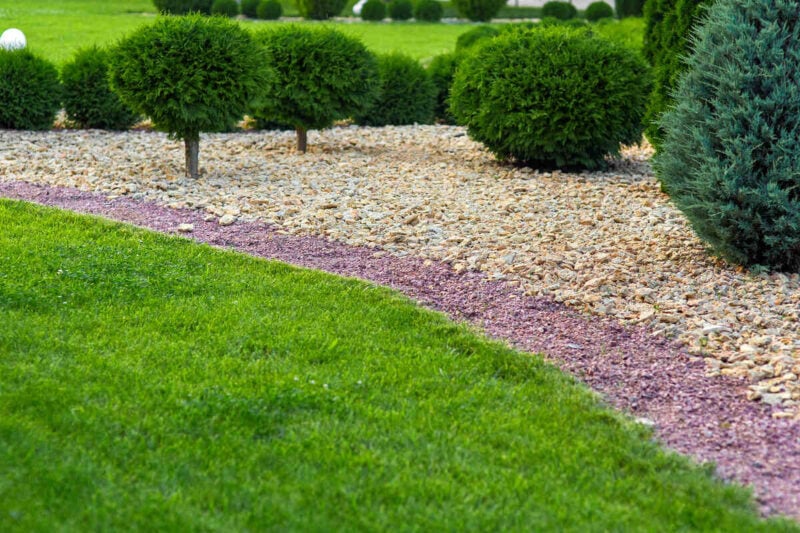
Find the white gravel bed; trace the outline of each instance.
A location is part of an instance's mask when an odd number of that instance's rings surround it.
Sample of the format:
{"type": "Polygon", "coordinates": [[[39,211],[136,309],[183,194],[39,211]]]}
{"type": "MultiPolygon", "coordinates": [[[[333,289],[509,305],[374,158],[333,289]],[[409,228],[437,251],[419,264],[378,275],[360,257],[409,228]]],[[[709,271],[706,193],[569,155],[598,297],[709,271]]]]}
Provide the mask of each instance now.
{"type": "Polygon", "coordinates": [[[683,217],[661,192],[647,162],[652,152],[647,146],[629,148],[609,172],[577,173],[541,172],[499,164],[460,128],[439,125],[377,128],[344,127],[309,134],[309,153],[295,153],[293,131],[204,135],[201,142],[201,180],[183,178],[183,145],[155,132],[108,133],[96,131],[0,132],[0,181],[18,180],[104,192],[111,196],[129,195],[178,207],[202,209],[225,225],[238,218],[263,220],[281,226],[287,233],[323,235],[349,244],[375,246],[377,253],[408,254],[450,262],[455,270],[477,269],[491,277],[521,284],[530,294],[547,295],[587,312],[651,327],[654,333],[682,340],[692,353],[705,357],[709,374],[738,376],[750,381],[748,397],[774,405],[773,417],[800,417],[800,323],[800,275],[753,275],[708,256],[683,217]]]}

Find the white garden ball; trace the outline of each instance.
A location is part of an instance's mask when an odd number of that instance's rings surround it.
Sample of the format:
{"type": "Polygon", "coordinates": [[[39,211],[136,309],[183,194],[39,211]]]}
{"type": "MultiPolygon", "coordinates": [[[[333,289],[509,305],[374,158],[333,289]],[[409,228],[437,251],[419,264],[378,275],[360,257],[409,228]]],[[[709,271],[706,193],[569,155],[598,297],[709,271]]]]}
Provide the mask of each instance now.
{"type": "Polygon", "coordinates": [[[9,28],[0,35],[0,48],[7,50],[14,50],[26,48],[26,38],[22,31],[15,28],[9,28]]]}

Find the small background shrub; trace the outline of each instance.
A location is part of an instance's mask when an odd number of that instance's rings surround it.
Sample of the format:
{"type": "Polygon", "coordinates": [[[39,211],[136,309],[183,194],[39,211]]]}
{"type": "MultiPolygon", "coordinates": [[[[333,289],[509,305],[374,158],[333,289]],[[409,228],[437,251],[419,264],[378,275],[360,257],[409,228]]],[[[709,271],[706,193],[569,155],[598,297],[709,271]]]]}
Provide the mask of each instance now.
{"type": "MultiPolygon", "coordinates": [[[[615,0],[617,17],[620,19],[631,17],[642,17],[644,10],[645,0],[615,0]]],[[[674,2],[676,0],[670,0],[674,2]]]]}
{"type": "Polygon", "coordinates": [[[413,15],[413,3],[409,0],[394,0],[388,4],[388,14],[391,19],[397,21],[405,21],[411,19],[413,15]]]}
{"type": "Polygon", "coordinates": [[[436,89],[427,72],[416,60],[407,56],[397,53],[378,56],[378,68],[380,83],[379,96],[365,113],[355,118],[359,125],[373,126],[417,124],[430,124],[434,122],[434,109],[436,101],[436,89]]]}
{"type": "Polygon", "coordinates": [[[428,67],[428,74],[436,90],[436,102],[434,108],[434,118],[441,123],[450,124],[456,124],[455,119],[449,109],[449,93],[456,70],[464,55],[463,53],[456,52],[452,52],[435,56],[428,67]]]}
{"type": "Polygon", "coordinates": [[[192,12],[196,12],[204,14],[211,14],[212,0],[154,0],[154,5],[159,12],[176,15],[183,15],[192,12]]]}
{"type": "Polygon", "coordinates": [[[795,3],[781,0],[720,0],[710,8],[707,21],[696,34],[695,51],[688,59],[687,70],[678,83],[674,107],[663,116],[664,139],[662,149],[655,160],[657,173],[676,206],[682,210],[699,236],[709,244],[717,254],[732,262],[750,267],[762,267],[800,273],[800,94],[797,89],[797,74],[800,70],[800,14],[795,3]]]}
{"type": "Polygon", "coordinates": [[[443,16],[444,9],[439,1],[435,0],[419,0],[414,7],[414,17],[417,21],[428,22],[440,22],[443,16]]]}
{"type": "Polygon", "coordinates": [[[487,146],[497,157],[543,167],[570,167],[603,168],[606,154],[618,155],[620,143],[629,144],[641,141],[642,120],[650,84],[647,65],[638,53],[584,31],[559,28],[544,28],[535,30],[504,33],[469,54],[459,66],[450,93],[451,110],[459,123],[466,126],[471,137],[487,146]]]}
{"type": "Polygon", "coordinates": [[[242,14],[249,18],[257,18],[257,9],[259,4],[262,0],[241,0],[241,10],[242,14]]]}
{"type": "Polygon", "coordinates": [[[0,129],[43,130],[51,128],[61,104],[62,88],[60,84],[57,70],[53,64],[32,54],[28,49],[9,51],[0,48],[0,129]]]}
{"type": "Polygon", "coordinates": [[[361,14],[361,18],[366,21],[371,21],[375,22],[382,21],[386,16],[386,4],[381,0],[368,0],[362,7],[361,14]]]}
{"type": "Polygon", "coordinates": [[[507,0],[451,0],[451,4],[456,8],[459,14],[463,17],[473,21],[484,22],[488,21],[495,17],[501,8],[506,4],[507,0]]]}
{"type": "Polygon", "coordinates": [[[588,5],[585,11],[585,17],[587,21],[594,22],[606,18],[614,18],[614,10],[610,5],[602,1],[597,1],[588,5]]]}
{"type": "Polygon", "coordinates": [[[326,20],[332,17],[340,15],[348,0],[296,0],[296,4],[298,11],[303,18],[315,20],[326,20]]]}
{"type": "Polygon", "coordinates": [[[214,0],[211,9],[211,14],[229,17],[236,17],[239,13],[239,3],[235,0],[214,0]]]}
{"type": "Polygon", "coordinates": [[[109,52],[96,47],[79,50],[72,59],[62,67],[61,77],[63,86],[63,104],[68,118],[76,127],[115,130],[127,130],[137,122],[139,116],[120,100],[119,96],[111,90],[108,78],[109,52]]]}
{"type": "Polygon", "coordinates": [[[457,39],[455,47],[456,51],[464,51],[485,40],[493,38],[499,35],[500,31],[494,27],[481,25],[467,31],[460,35],[457,39]]]}
{"type": "Polygon", "coordinates": [[[257,7],[257,18],[264,20],[277,20],[283,15],[283,5],[277,0],[260,0],[260,1],[257,7]]]}
{"type": "Polygon", "coordinates": [[[577,10],[574,5],[567,2],[551,0],[545,3],[542,8],[542,18],[552,17],[561,20],[568,20],[576,18],[578,14],[577,10]]]}

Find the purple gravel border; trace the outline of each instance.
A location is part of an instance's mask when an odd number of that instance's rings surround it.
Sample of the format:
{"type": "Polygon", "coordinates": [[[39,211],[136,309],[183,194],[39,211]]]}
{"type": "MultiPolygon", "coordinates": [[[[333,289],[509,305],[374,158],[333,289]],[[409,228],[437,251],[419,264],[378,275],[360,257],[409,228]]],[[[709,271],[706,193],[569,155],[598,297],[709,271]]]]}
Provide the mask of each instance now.
{"type": "Polygon", "coordinates": [[[202,212],[172,209],[127,198],[109,200],[101,194],[15,182],[0,183],[0,197],[20,199],[106,217],[167,233],[176,233],[179,223],[194,224],[191,239],[293,264],[365,279],[400,291],[423,304],[479,326],[493,337],[505,339],[523,350],[545,353],[548,359],[601,393],[609,403],[623,410],[655,422],[656,436],[667,446],[702,462],[715,461],[719,476],[752,486],[764,515],[781,514],[800,519],[800,422],[771,419],[769,406],[745,400],[746,381],[727,378],[705,378],[703,362],[689,356],[680,346],[652,336],[646,329],[624,327],[611,320],[585,316],[548,298],[526,296],[506,282],[488,281],[482,274],[471,272],[458,274],[442,263],[425,264],[418,258],[374,257],[374,249],[350,246],[320,238],[285,235],[265,224],[239,222],[226,228],[203,220],[202,212]]]}

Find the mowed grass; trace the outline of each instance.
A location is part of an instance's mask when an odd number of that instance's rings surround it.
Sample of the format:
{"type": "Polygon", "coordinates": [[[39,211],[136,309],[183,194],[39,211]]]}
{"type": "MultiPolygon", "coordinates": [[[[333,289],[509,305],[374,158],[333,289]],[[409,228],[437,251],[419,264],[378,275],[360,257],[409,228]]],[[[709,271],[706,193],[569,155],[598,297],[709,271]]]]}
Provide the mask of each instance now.
{"type": "Polygon", "coordinates": [[[645,430],[598,404],[594,395],[541,360],[487,340],[384,288],[216,249],[97,219],[0,199],[0,481],[0,531],[145,530],[149,531],[560,530],[732,530],[797,531],[796,523],[759,520],[746,490],[715,481],[708,472],[654,445],[645,430]]]}

